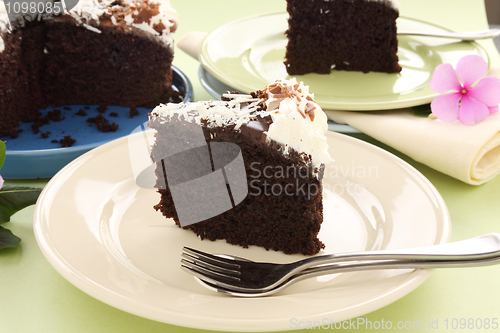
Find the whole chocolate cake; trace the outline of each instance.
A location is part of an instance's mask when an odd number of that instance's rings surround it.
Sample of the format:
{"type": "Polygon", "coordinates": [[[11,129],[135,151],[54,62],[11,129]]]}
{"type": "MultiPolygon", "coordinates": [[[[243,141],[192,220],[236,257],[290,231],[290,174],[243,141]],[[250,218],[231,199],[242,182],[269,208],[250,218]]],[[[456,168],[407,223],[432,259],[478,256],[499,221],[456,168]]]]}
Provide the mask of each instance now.
{"type": "Polygon", "coordinates": [[[140,106],[154,107],[161,102],[167,101],[171,93],[172,79],[173,42],[171,33],[177,28],[177,14],[167,0],[80,0],[74,8],[59,15],[44,13],[8,16],[6,4],[0,1],[0,87],[0,137],[8,135],[15,136],[20,121],[33,121],[38,115],[38,110],[51,105],[80,104],[114,105],[135,107],[140,106]]]}
{"type": "Polygon", "coordinates": [[[285,63],[288,74],[293,75],[301,75],[310,73],[329,74],[332,69],[352,71],[397,73],[401,71],[398,61],[397,51],[398,47],[396,20],[399,15],[397,0],[287,0],[287,11],[289,15],[287,35],[288,41],[286,49],[285,63]]]}
{"type": "Polygon", "coordinates": [[[156,162],[157,188],[161,196],[160,201],[155,207],[167,218],[172,218],[178,226],[194,231],[201,239],[217,240],[224,239],[229,243],[245,247],[255,245],[289,254],[298,253],[313,255],[325,247],[317,237],[323,218],[322,191],[322,180],[325,164],[331,161],[325,135],[327,128],[327,117],[308,91],[308,87],[292,79],[278,81],[257,92],[248,95],[232,93],[225,94],[221,101],[207,101],[184,104],[170,104],[157,106],[150,115],[150,126],[157,131],[151,153],[152,159],[156,162]],[[222,170],[220,193],[201,185],[200,179],[209,177],[222,170]],[[225,209],[213,210],[228,192],[230,201],[225,209]],[[231,143],[234,150],[219,154],[221,143],[231,143]],[[238,176],[238,158],[240,158],[242,171],[238,176]],[[178,191],[181,184],[191,185],[178,191]],[[187,195],[184,207],[181,195],[187,195]],[[191,218],[191,222],[183,224],[183,219],[191,218]],[[203,170],[202,165],[209,166],[203,170]]]}

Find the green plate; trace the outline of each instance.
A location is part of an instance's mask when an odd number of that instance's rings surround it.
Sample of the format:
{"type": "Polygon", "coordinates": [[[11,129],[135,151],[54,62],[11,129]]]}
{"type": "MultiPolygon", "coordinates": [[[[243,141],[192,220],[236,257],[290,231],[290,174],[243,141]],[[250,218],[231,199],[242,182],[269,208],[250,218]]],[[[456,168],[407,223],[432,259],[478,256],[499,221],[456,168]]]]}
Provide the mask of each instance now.
{"type": "MultiPolygon", "coordinates": [[[[393,109],[429,103],[437,94],[428,86],[437,65],[450,62],[454,67],[461,57],[472,54],[480,55],[489,63],[489,58],[486,52],[479,44],[472,42],[464,42],[453,39],[409,36],[399,36],[398,56],[402,71],[396,74],[378,73],[372,72],[365,74],[361,72],[333,71],[330,75],[311,74],[295,76],[300,81],[310,86],[310,91],[314,93],[316,101],[325,109],[349,110],[376,110],[393,109]]],[[[283,64],[287,39],[284,33],[287,28],[288,13],[280,12],[247,17],[222,26],[207,35],[200,48],[199,59],[206,70],[220,81],[242,92],[249,92],[261,89],[277,79],[289,77],[283,64]]],[[[440,32],[452,30],[435,24],[407,17],[399,17],[397,23],[398,29],[423,31],[440,32]]]]}

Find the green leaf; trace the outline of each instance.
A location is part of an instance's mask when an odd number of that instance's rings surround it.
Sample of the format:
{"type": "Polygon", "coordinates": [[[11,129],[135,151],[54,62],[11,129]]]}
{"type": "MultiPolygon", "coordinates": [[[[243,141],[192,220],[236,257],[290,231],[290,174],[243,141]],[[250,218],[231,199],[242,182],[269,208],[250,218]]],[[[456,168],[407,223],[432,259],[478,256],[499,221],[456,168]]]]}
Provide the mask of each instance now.
{"type": "Polygon", "coordinates": [[[431,113],[431,111],[430,104],[424,104],[426,105],[421,105],[412,107],[412,112],[413,110],[414,115],[424,117],[428,117],[431,113]]]}
{"type": "Polygon", "coordinates": [[[0,250],[4,248],[15,247],[20,243],[21,239],[17,236],[13,235],[11,231],[0,226],[0,250]]]}
{"type": "Polygon", "coordinates": [[[0,170],[5,160],[6,152],[6,146],[4,142],[0,140],[0,170]]]}
{"type": "Polygon", "coordinates": [[[10,217],[15,213],[20,210],[31,205],[35,204],[42,190],[42,188],[26,186],[10,185],[4,185],[0,190],[0,224],[6,222],[10,221],[10,217]]]}

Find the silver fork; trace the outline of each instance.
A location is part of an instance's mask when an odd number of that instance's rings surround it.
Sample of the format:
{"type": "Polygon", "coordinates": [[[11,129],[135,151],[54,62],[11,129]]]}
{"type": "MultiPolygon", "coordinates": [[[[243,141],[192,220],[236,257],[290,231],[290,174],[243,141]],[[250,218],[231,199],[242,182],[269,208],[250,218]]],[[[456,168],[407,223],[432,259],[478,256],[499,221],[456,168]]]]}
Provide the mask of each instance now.
{"type": "Polygon", "coordinates": [[[461,261],[410,261],[401,260],[391,261],[377,260],[375,261],[353,262],[346,265],[341,265],[333,264],[317,267],[308,268],[292,276],[284,282],[269,290],[256,290],[238,291],[222,287],[216,282],[209,282],[208,279],[197,277],[198,273],[193,273],[198,279],[202,285],[211,290],[220,293],[232,296],[243,297],[247,298],[269,296],[277,293],[289,286],[305,279],[323,275],[349,272],[356,271],[386,269],[415,269],[426,268],[430,269],[448,267],[456,267],[473,266],[490,265],[500,262],[500,256],[481,260],[461,261]]]}
{"type": "Polygon", "coordinates": [[[438,245],[425,247],[396,250],[370,251],[332,255],[315,256],[292,263],[282,264],[259,262],[255,262],[226,255],[214,255],[188,248],[184,248],[181,261],[181,267],[205,282],[209,283],[223,291],[248,294],[274,293],[295,282],[311,277],[326,274],[356,270],[395,268],[425,268],[450,267],[491,264],[500,259],[500,234],[493,233],[466,240],[438,245]]]}
{"type": "Polygon", "coordinates": [[[487,30],[466,32],[442,32],[438,33],[434,32],[410,31],[398,31],[397,33],[398,35],[421,36],[435,37],[450,38],[459,39],[463,41],[471,41],[481,39],[494,38],[500,35],[500,29],[491,29],[487,30]]]}

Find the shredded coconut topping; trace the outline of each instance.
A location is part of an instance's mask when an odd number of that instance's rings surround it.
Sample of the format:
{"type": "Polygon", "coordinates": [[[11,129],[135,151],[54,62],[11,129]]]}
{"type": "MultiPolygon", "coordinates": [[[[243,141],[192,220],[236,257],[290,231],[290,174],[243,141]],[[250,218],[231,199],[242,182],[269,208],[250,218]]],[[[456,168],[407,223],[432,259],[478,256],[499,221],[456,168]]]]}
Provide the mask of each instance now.
{"type": "Polygon", "coordinates": [[[204,119],[207,123],[207,127],[212,127],[225,125],[236,124],[235,129],[237,130],[244,124],[248,123],[251,119],[262,112],[257,110],[262,99],[254,98],[250,95],[234,94],[224,94],[223,96],[231,100],[228,101],[203,101],[191,103],[182,103],[178,104],[172,103],[159,105],[153,110],[151,114],[153,118],[160,117],[165,121],[169,121],[172,116],[176,115],[188,121],[197,123],[201,125],[204,119]]]}
{"type": "MultiPolygon", "coordinates": [[[[124,17],[124,22],[131,26],[157,36],[165,43],[172,46],[174,42],[170,34],[176,30],[178,23],[178,14],[170,4],[168,0],[150,0],[148,3],[135,0],[121,0],[124,7],[128,6],[129,9],[124,17]]],[[[104,14],[109,15],[113,24],[117,25],[118,23],[113,13],[117,6],[110,6],[116,2],[115,0],[79,0],[78,4],[68,13],[81,24],[84,19],[87,23],[93,20],[97,22],[104,14]]]]}
{"type": "Polygon", "coordinates": [[[326,115],[310,94],[308,86],[304,86],[302,82],[298,83],[294,78],[290,80],[279,80],[256,93],[259,98],[243,94],[224,94],[223,97],[228,101],[203,101],[184,104],[185,103],[176,104],[172,103],[159,105],[151,113],[151,120],[157,119],[161,122],[168,122],[174,116],[199,124],[205,124],[208,128],[234,124],[236,130],[258,116],[263,117],[271,117],[272,121],[266,134],[268,141],[272,140],[282,144],[284,155],[288,154],[291,149],[311,155],[314,167],[332,161],[328,151],[325,133],[328,131],[326,115]]]}
{"type": "MultiPolygon", "coordinates": [[[[75,7],[68,11],[65,9],[62,15],[68,15],[75,19],[78,24],[96,33],[102,33],[97,26],[104,17],[110,20],[114,25],[118,25],[121,21],[132,27],[142,30],[155,36],[167,45],[173,48],[173,39],[171,33],[176,31],[178,23],[178,14],[173,8],[168,0],[151,0],[147,1],[141,0],[79,0],[75,7]],[[120,17],[119,21],[116,17],[120,17]]],[[[19,15],[14,18],[15,22],[10,22],[5,5],[4,0],[0,0],[0,32],[10,32],[16,27],[24,25],[24,21],[43,20],[48,20],[54,18],[56,14],[52,13],[28,13],[19,15]]],[[[30,3],[32,2],[37,3],[41,2],[55,4],[54,0],[24,0],[30,3]]],[[[4,41],[0,35],[0,53],[5,48],[4,41]]]]}

